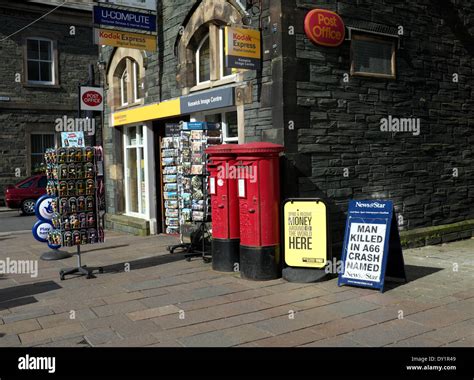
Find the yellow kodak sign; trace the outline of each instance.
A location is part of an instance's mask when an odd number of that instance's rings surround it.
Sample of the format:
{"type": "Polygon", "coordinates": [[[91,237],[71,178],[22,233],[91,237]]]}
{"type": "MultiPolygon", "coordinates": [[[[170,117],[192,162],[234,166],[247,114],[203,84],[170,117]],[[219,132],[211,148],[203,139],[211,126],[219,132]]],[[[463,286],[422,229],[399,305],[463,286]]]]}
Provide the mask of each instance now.
{"type": "Polygon", "coordinates": [[[285,261],[288,266],[293,267],[324,268],[327,262],[327,243],[326,206],[321,200],[295,200],[288,200],[284,206],[284,249],[285,261]]]}
{"type": "Polygon", "coordinates": [[[226,67],[230,68],[247,69],[254,70],[259,68],[261,64],[261,34],[259,30],[230,27],[225,27],[225,47],[226,67]]]}
{"type": "Polygon", "coordinates": [[[157,40],[156,36],[143,34],[139,34],[127,32],[105,29],[95,29],[95,44],[136,49],[154,52],[157,50],[157,40]]]}

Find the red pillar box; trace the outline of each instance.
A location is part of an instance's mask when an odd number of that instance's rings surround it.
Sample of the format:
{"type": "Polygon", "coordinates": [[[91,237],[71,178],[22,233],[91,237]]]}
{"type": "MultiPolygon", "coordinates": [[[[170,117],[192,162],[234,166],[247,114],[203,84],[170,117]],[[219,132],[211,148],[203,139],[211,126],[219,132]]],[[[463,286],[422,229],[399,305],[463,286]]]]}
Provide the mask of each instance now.
{"type": "Polygon", "coordinates": [[[283,146],[270,143],[250,143],[241,145],[235,147],[233,152],[237,154],[238,182],[238,191],[240,215],[240,269],[242,278],[254,280],[269,280],[281,277],[280,234],[279,218],[280,202],[279,155],[284,150],[283,146]]]}
{"type": "Polygon", "coordinates": [[[237,178],[235,164],[235,155],[233,152],[234,145],[227,144],[212,146],[205,151],[209,155],[208,168],[210,174],[209,181],[209,192],[211,196],[212,220],[212,266],[214,270],[224,272],[233,272],[239,270],[240,257],[239,252],[240,235],[239,214],[239,204],[237,194],[237,178]]]}

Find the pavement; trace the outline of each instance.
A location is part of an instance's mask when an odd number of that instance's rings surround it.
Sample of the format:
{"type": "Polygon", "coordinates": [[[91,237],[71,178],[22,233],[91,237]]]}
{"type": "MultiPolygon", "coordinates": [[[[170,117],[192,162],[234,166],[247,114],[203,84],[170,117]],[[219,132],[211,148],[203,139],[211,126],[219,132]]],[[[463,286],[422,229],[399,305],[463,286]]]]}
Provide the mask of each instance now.
{"type": "MultiPolygon", "coordinates": [[[[206,346],[283,347],[295,346],[312,347],[366,347],[399,346],[403,347],[474,346],[474,239],[404,251],[408,284],[389,284],[384,294],[375,290],[344,286],[338,288],[336,279],[314,284],[289,283],[281,279],[264,282],[242,280],[237,273],[226,274],[213,271],[210,265],[197,258],[187,263],[180,254],[169,255],[165,248],[177,240],[168,236],[136,237],[109,232],[105,244],[83,248],[83,265],[104,267],[105,273],[89,280],[82,277],[59,280],[58,269],[75,264],[75,258],[51,262],[38,261],[38,277],[32,277],[34,270],[29,274],[0,274],[0,346],[45,346],[66,347],[117,346],[184,347],[206,346]]],[[[0,260],[37,260],[46,247],[27,234],[0,235],[0,260]]]]}

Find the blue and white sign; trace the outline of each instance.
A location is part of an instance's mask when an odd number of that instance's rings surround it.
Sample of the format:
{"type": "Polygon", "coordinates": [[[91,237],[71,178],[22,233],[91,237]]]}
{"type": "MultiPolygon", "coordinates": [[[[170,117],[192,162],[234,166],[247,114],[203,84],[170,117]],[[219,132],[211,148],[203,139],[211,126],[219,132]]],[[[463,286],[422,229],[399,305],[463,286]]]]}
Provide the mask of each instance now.
{"type": "MultiPolygon", "coordinates": [[[[342,271],[339,275],[338,286],[345,284],[374,288],[383,290],[389,250],[390,235],[393,218],[393,203],[390,201],[364,201],[352,200],[349,205],[342,256],[342,271]]],[[[399,238],[397,232],[398,242],[398,246],[400,246],[399,238]]]]}
{"type": "Polygon", "coordinates": [[[47,221],[43,221],[39,220],[33,227],[32,231],[34,238],[38,241],[42,243],[47,243],[48,241],[48,234],[54,230],[54,228],[51,222],[47,221]]]}
{"type": "Polygon", "coordinates": [[[191,114],[195,112],[228,107],[235,105],[234,88],[232,87],[228,87],[194,94],[181,97],[180,99],[181,103],[181,114],[191,114]]]}
{"type": "Polygon", "coordinates": [[[102,26],[109,26],[118,29],[122,28],[131,29],[139,32],[156,33],[157,29],[156,20],[157,22],[156,15],[153,14],[141,13],[133,11],[99,6],[94,6],[94,24],[102,26]]]}
{"type": "Polygon", "coordinates": [[[207,128],[207,123],[205,122],[183,122],[182,127],[183,130],[206,130],[207,128]]]}
{"type": "Polygon", "coordinates": [[[37,200],[35,206],[35,213],[37,217],[40,221],[47,222],[52,220],[53,219],[53,215],[54,213],[52,205],[53,197],[48,195],[44,195],[37,200]]]}

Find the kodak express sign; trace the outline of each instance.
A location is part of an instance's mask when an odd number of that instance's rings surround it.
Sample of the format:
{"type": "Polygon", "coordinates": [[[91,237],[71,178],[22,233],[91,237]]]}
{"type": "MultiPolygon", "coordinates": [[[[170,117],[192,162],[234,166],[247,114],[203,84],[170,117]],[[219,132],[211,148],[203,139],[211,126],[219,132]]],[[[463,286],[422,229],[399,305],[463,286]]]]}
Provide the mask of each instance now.
{"type": "Polygon", "coordinates": [[[260,68],[261,64],[261,36],[259,30],[230,27],[225,27],[225,53],[226,67],[229,68],[255,70],[260,68]]]}
{"type": "Polygon", "coordinates": [[[343,20],[338,14],[331,11],[320,9],[314,9],[308,13],[305,19],[305,32],[307,36],[313,43],[324,46],[331,47],[337,47],[343,43],[345,36],[345,26],[343,20]]]}

